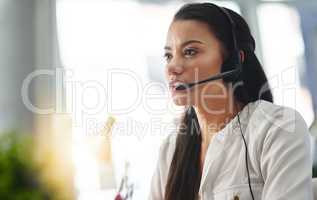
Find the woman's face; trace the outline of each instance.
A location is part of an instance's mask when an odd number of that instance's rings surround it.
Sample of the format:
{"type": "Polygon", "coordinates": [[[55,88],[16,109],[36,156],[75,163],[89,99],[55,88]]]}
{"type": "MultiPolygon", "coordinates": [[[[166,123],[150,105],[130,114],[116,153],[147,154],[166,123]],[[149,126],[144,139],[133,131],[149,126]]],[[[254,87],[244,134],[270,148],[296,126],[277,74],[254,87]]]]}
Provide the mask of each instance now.
{"type": "Polygon", "coordinates": [[[172,22],[169,28],[167,36],[165,50],[166,66],[165,70],[166,78],[169,83],[169,87],[174,103],[178,105],[205,105],[206,102],[224,95],[225,86],[222,79],[198,85],[186,90],[176,91],[174,87],[181,83],[191,83],[206,79],[221,72],[221,66],[223,62],[223,53],[221,43],[210,30],[207,24],[193,20],[177,20],[172,22]]]}

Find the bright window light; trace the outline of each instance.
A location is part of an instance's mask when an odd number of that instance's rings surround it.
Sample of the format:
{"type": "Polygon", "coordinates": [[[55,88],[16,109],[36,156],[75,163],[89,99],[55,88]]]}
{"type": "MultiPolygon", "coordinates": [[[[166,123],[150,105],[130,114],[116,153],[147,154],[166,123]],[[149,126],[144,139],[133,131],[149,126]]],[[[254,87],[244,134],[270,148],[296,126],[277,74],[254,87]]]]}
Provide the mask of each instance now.
{"type": "Polygon", "coordinates": [[[301,112],[307,123],[311,124],[313,119],[312,106],[309,93],[305,88],[301,87],[299,77],[302,72],[304,61],[304,48],[299,21],[299,17],[297,11],[293,8],[284,4],[274,3],[265,3],[267,4],[260,5],[257,11],[259,19],[259,23],[263,49],[264,61],[264,66],[269,79],[270,84],[273,90],[274,101],[278,104],[288,106],[296,109],[301,112]]]}
{"type": "Polygon", "coordinates": [[[141,97],[140,103],[127,113],[115,115],[116,120],[113,132],[112,142],[113,164],[115,180],[117,188],[124,171],[125,161],[130,163],[130,177],[135,186],[134,199],[145,199],[149,191],[150,180],[156,163],[159,145],[169,132],[158,129],[150,125],[169,123],[173,122],[173,116],[181,111],[181,108],[166,109],[166,105],[171,105],[168,99],[154,99],[149,102],[143,102],[145,88],[153,79],[162,84],[147,90],[152,94],[167,94],[163,76],[164,65],[163,58],[163,48],[168,27],[173,15],[181,4],[173,3],[164,5],[142,4],[133,1],[61,0],[57,4],[57,17],[59,41],[63,65],[66,69],[66,90],[67,108],[73,117],[73,158],[76,170],[75,185],[78,192],[78,199],[82,200],[91,199],[111,199],[116,189],[103,188],[100,182],[100,168],[97,157],[98,147],[102,142],[103,138],[99,136],[98,128],[92,128],[93,124],[103,125],[109,115],[114,114],[108,110],[128,109],[126,105],[131,105],[141,97]],[[147,103],[157,110],[167,110],[166,112],[158,114],[151,113],[143,106],[147,103]],[[115,76],[109,76],[112,72],[115,76]]]}

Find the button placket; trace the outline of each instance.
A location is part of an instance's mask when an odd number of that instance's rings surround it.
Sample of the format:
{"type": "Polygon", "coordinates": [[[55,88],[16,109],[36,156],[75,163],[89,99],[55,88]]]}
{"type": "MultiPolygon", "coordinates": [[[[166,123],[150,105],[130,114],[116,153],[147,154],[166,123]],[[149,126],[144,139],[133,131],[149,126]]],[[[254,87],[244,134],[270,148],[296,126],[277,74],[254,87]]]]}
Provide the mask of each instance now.
{"type": "Polygon", "coordinates": [[[204,188],[207,176],[208,176],[210,169],[214,161],[220,156],[224,149],[223,143],[216,138],[216,137],[214,138],[213,138],[211,143],[209,145],[206,156],[207,159],[205,161],[205,167],[203,168],[203,172],[201,181],[200,190],[201,194],[204,195],[204,188]]]}

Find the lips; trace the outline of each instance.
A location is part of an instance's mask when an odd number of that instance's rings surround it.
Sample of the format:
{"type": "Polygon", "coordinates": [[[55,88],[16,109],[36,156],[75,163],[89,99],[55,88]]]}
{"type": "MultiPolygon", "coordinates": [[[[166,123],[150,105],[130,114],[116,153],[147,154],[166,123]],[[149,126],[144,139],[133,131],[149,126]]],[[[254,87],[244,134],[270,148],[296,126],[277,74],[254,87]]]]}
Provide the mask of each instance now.
{"type": "Polygon", "coordinates": [[[178,81],[172,81],[170,82],[169,83],[169,87],[173,88],[178,86],[181,85],[186,84],[184,82],[178,81]]]}
{"type": "Polygon", "coordinates": [[[169,87],[171,91],[176,92],[178,91],[175,89],[177,86],[187,84],[185,82],[177,80],[176,80],[169,82],[169,87]]]}

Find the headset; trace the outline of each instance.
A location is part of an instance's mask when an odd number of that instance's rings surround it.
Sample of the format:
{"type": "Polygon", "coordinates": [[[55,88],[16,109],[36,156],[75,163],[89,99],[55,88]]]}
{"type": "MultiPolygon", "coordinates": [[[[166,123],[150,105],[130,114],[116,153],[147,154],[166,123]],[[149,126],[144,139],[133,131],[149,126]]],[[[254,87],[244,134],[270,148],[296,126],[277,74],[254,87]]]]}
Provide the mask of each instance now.
{"type": "MultiPolygon", "coordinates": [[[[229,22],[231,27],[231,31],[233,46],[233,51],[232,49],[229,59],[221,65],[222,72],[216,75],[201,81],[183,84],[178,85],[175,89],[178,90],[185,90],[197,85],[211,81],[219,79],[223,79],[228,82],[233,82],[237,80],[238,80],[239,76],[242,72],[242,62],[240,56],[240,51],[238,47],[236,35],[236,25],[229,12],[224,7],[220,7],[214,4],[211,4],[216,7],[222,12],[229,22]],[[224,71],[222,70],[227,68],[233,68],[232,70],[224,71]]],[[[254,197],[251,185],[249,169],[248,162],[248,150],[246,141],[242,131],[239,113],[238,112],[237,117],[238,121],[241,135],[244,143],[245,149],[245,158],[248,181],[249,188],[252,199],[253,200],[254,200],[254,197]]]]}

